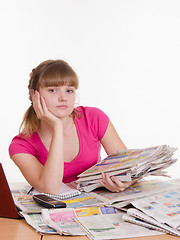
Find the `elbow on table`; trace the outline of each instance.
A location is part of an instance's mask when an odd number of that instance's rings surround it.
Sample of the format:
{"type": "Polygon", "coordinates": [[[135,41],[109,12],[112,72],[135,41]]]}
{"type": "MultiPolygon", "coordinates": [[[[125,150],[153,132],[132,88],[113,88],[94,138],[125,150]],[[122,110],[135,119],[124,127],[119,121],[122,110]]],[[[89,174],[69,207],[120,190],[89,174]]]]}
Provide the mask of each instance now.
{"type": "Polygon", "coordinates": [[[43,186],[38,189],[37,190],[43,193],[51,194],[55,195],[59,194],[61,186],[61,183],[63,182],[59,182],[59,183],[54,184],[50,183],[52,184],[46,183],[48,184],[43,184],[43,186]]]}

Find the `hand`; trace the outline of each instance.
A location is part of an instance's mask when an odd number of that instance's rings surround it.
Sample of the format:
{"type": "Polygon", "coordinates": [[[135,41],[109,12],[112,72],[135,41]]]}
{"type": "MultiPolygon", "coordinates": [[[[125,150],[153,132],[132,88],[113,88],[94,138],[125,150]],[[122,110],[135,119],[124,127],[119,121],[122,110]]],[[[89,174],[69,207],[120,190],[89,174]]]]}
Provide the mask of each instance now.
{"type": "Polygon", "coordinates": [[[49,124],[52,128],[53,127],[60,122],[62,122],[61,119],[58,118],[51,113],[47,108],[44,98],[41,96],[40,95],[38,91],[35,91],[31,93],[33,105],[33,107],[36,113],[38,119],[42,120],[49,124]]]}
{"type": "Polygon", "coordinates": [[[103,181],[99,180],[99,183],[103,186],[109,190],[113,192],[119,192],[123,191],[127,188],[136,183],[139,180],[135,180],[128,182],[122,182],[116,177],[115,176],[111,177],[110,177],[108,173],[102,173],[102,175],[103,181]]]}

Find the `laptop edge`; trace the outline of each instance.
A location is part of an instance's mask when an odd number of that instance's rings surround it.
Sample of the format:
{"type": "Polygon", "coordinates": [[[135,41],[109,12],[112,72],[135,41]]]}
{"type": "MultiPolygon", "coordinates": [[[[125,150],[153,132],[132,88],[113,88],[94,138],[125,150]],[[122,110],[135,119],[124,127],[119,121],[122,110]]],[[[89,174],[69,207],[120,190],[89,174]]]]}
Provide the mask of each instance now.
{"type": "Polygon", "coordinates": [[[19,215],[14,202],[9,186],[3,169],[2,164],[1,162],[0,165],[0,217],[11,218],[17,219],[22,218],[19,215]]]}

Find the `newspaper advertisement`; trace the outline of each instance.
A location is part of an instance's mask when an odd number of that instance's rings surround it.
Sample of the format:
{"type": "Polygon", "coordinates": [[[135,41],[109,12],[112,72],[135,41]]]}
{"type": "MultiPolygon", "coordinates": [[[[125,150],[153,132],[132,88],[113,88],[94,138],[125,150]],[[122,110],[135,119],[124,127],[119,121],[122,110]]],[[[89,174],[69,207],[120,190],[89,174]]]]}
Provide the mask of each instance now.
{"type": "Polygon", "coordinates": [[[125,238],[136,237],[145,236],[156,235],[160,234],[156,232],[142,227],[140,226],[136,226],[126,222],[122,219],[122,212],[116,210],[112,207],[101,207],[97,209],[94,209],[94,214],[90,214],[86,211],[82,210],[80,215],[77,212],[77,216],[76,220],[84,231],[85,231],[89,239],[99,240],[102,239],[116,239],[125,238]]]}
{"type": "Polygon", "coordinates": [[[161,193],[144,198],[133,201],[132,200],[132,205],[143,212],[147,215],[153,218],[159,222],[162,223],[166,224],[177,230],[180,230],[180,187],[179,185],[179,189],[172,189],[168,191],[165,191],[161,193]]]}
{"type": "Polygon", "coordinates": [[[76,214],[73,208],[67,208],[63,209],[43,209],[42,211],[42,215],[44,220],[47,224],[53,228],[61,235],[85,235],[85,234],[82,230],[78,224],[74,219],[76,216],[76,214]]]}
{"type": "MultiPolygon", "coordinates": [[[[111,192],[105,189],[99,189],[92,191],[94,192],[89,193],[89,195],[93,196],[109,204],[119,203],[120,202],[129,200],[133,201],[131,200],[142,197],[147,196],[164,191],[170,189],[176,188],[176,185],[174,184],[174,180],[163,181],[159,180],[155,179],[157,180],[141,180],[135,184],[130,187],[126,189],[122,192],[117,193],[111,192]]],[[[179,183],[180,185],[180,178],[178,181],[177,179],[177,184],[179,183]]]]}
{"type": "Polygon", "coordinates": [[[24,195],[13,195],[13,198],[16,206],[25,213],[41,213],[41,209],[43,209],[43,207],[39,205],[33,200],[33,196],[31,195],[27,195],[28,194],[24,195]]]}
{"type": "Polygon", "coordinates": [[[21,212],[21,214],[25,219],[27,223],[31,226],[38,232],[45,234],[58,234],[55,229],[54,229],[47,225],[43,219],[41,214],[35,213],[37,214],[28,214],[21,212]]]}
{"type": "Polygon", "coordinates": [[[129,208],[127,211],[127,213],[123,214],[122,219],[131,223],[135,224],[151,229],[166,233],[171,235],[180,236],[180,231],[174,229],[166,224],[161,223],[156,220],[153,218],[144,213],[137,209],[133,208],[129,208]]]}

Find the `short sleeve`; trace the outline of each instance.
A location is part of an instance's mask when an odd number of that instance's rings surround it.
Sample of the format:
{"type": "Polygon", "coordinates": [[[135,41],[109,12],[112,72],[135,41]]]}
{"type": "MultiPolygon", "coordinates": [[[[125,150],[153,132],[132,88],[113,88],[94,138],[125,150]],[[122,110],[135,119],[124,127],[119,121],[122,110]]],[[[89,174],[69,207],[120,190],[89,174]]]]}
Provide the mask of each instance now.
{"type": "Polygon", "coordinates": [[[102,139],[107,129],[109,122],[109,117],[101,110],[97,108],[91,107],[89,107],[86,109],[89,120],[90,125],[93,133],[97,136],[99,141],[102,139]]]}
{"type": "Polygon", "coordinates": [[[21,153],[25,153],[30,154],[36,156],[36,152],[32,145],[25,139],[19,137],[19,136],[15,136],[17,137],[14,137],[9,146],[9,153],[10,157],[14,155],[15,154],[21,153]]]}

